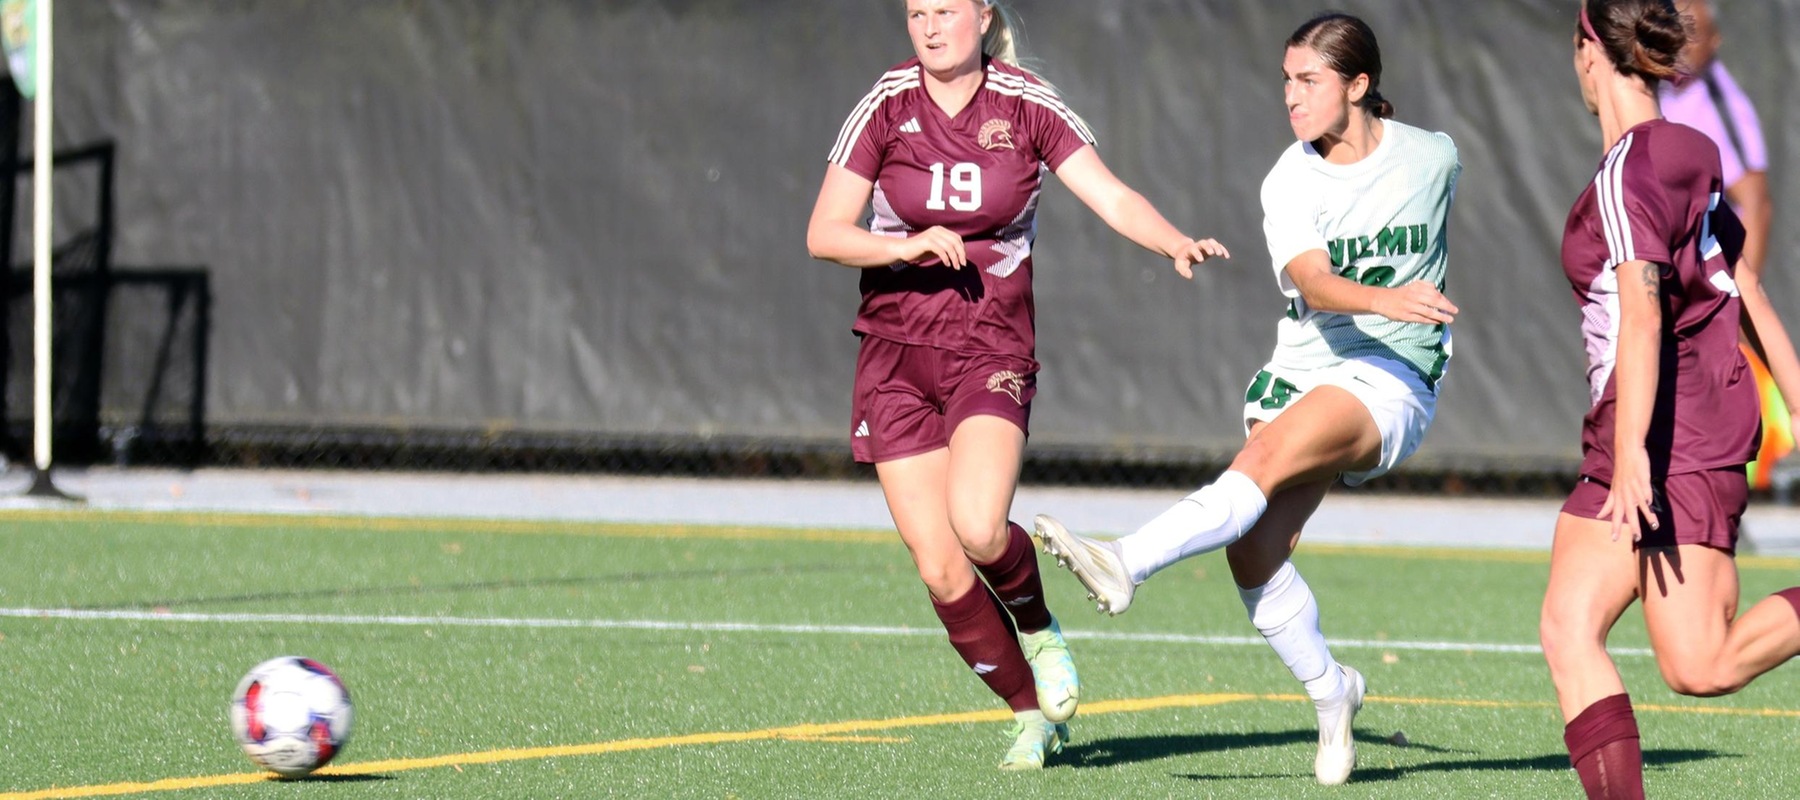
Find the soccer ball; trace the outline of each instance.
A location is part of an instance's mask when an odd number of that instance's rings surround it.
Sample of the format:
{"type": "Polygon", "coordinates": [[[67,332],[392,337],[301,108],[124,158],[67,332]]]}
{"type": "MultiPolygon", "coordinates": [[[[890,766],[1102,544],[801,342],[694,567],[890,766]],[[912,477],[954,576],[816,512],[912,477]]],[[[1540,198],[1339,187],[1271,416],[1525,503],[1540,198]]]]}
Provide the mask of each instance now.
{"type": "Polygon", "coordinates": [[[230,719],[234,736],[255,763],[286,778],[301,777],[328,763],[342,749],[349,737],[352,719],[352,707],[349,695],[341,680],[319,661],[286,655],[257,664],[238,684],[230,708],[230,719]]]}

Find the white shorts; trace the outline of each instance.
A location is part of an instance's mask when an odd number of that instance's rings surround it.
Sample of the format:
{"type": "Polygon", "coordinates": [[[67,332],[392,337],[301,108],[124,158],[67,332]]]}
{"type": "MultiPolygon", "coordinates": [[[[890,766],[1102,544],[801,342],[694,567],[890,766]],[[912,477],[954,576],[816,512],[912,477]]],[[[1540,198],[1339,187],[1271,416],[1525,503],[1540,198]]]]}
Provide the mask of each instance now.
{"type": "Polygon", "coordinates": [[[1359,357],[1324,369],[1302,370],[1267,364],[1252,382],[1245,396],[1244,419],[1247,436],[1253,422],[1271,422],[1314,387],[1325,385],[1341,388],[1355,396],[1370,412],[1382,438],[1379,463],[1371,470],[1340,475],[1346,484],[1353,487],[1391,471],[1419,448],[1435,415],[1436,395],[1414,370],[1399,361],[1378,357],[1359,357]]]}

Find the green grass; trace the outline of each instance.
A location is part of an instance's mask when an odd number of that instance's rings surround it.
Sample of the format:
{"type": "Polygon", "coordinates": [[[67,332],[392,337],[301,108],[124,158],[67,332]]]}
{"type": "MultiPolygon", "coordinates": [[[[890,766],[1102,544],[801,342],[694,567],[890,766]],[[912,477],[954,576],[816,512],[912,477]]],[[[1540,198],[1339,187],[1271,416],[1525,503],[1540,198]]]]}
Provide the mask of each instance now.
{"type": "MultiPolygon", "coordinates": [[[[584,620],[913,628],[916,634],[394,624],[381,621],[200,621],[0,617],[0,797],[72,797],[80,787],[169,780],[142,795],[161,797],[1149,797],[1577,797],[1546,672],[1538,654],[1419,650],[1406,642],[1532,644],[1547,562],[1537,553],[1302,546],[1297,562],[1321,599],[1328,636],[1347,642],[1336,654],[1368,675],[1372,697],[1356,723],[1362,764],[1349,786],[1325,790],[1311,780],[1315,725],[1295,683],[1265,646],[1073,637],[1135,633],[1254,637],[1218,555],[1186,562],[1146,585],[1129,615],[1111,620],[1092,614],[1072,578],[1047,572],[1050,601],[1071,634],[1086,690],[1071,749],[1042,774],[1000,774],[1001,707],[948,649],[904,550],[891,534],[321,518],[0,513],[0,608],[168,611],[176,614],[584,620]],[[334,775],[301,782],[260,781],[227,734],[225,706],[239,676],[254,663],[279,654],[308,654],[339,670],[356,699],[356,732],[334,775]],[[818,737],[755,732],[859,721],[818,737]]],[[[1704,701],[1672,695],[1646,656],[1619,657],[1640,712],[1651,796],[1800,797],[1800,667],[1780,670],[1733,697],[1704,701]]],[[[1794,584],[1800,561],[1744,559],[1745,598],[1794,584]]],[[[1647,646],[1635,609],[1613,637],[1621,649],[1647,646]]]]}

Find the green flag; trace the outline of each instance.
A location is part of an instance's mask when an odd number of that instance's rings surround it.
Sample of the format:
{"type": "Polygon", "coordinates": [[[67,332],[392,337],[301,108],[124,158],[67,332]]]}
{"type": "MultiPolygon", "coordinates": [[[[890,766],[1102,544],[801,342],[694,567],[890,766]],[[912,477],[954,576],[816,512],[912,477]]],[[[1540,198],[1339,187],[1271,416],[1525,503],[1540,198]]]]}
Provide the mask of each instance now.
{"type": "Polygon", "coordinates": [[[0,37],[11,73],[22,95],[28,100],[34,98],[36,87],[35,60],[36,56],[36,26],[37,0],[0,0],[0,37]]]}

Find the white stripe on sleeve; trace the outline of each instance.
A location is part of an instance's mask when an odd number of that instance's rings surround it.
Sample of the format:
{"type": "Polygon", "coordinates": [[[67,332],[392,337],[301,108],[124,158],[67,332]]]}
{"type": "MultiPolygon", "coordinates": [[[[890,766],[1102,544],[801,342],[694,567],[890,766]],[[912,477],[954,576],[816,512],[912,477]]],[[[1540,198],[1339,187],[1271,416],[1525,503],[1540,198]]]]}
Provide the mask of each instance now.
{"type": "Polygon", "coordinates": [[[841,166],[847,163],[856,142],[875,113],[886,100],[910,89],[917,88],[920,84],[918,66],[904,70],[896,70],[885,73],[847,118],[829,156],[830,161],[841,166]]]}
{"type": "Polygon", "coordinates": [[[1608,270],[1636,259],[1629,219],[1623,195],[1623,175],[1627,159],[1633,140],[1633,135],[1628,134],[1609,155],[1600,173],[1596,178],[1596,197],[1607,241],[1609,257],[1604,266],[1608,270]]]}
{"type": "Polygon", "coordinates": [[[1022,78],[995,71],[990,67],[988,88],[1004,96],[1020,97],[1050,110],[1063,120],[1085,142],[1093,145],[1097,140],[1089,127],[1066,105],[1056,93],[1022,78]]]}

